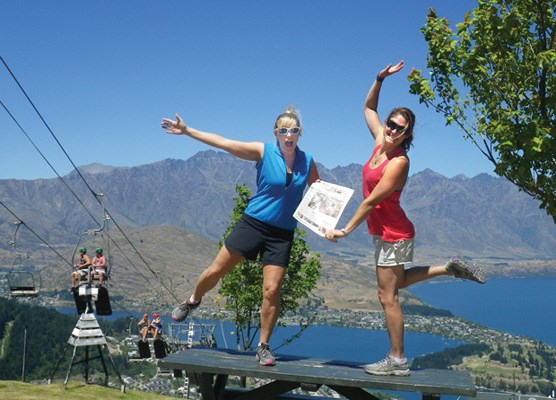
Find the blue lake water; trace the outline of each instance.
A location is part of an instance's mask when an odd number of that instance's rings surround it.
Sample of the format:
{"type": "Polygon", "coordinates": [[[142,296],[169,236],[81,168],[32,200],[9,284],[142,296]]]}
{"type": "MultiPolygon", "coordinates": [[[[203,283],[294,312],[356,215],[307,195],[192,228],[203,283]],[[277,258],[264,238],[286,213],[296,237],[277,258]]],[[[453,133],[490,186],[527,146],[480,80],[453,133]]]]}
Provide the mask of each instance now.
{"type": "MultiPolygon", "coordinates": [[[[556,279],[492,279],[483,285],[455,280],[421,284],[411,287],[411,292],[432,306],[448,310],[456,315],[485,326],[518,335],[524,335],[540,340],[552,346],[556,346],[556,310],[554,303],[556,279]]],[[[383,357],[388,350],[388,338],[386,332],[382,331],[325,326],[311,326],[304,331],[301,337],[286,345],[281,346],[285,340],[289,339],[299,331],[298,326],[278,327],[272,337],[271,344],[278,354],[304,356],[365,363],[373,362],[383,357]]],[[[407,357],[411,359],[418,356],[458,346],[461,342],[423,333],[405,332],[405,348],[407,357]]],[[[235,348],[235,337],[232,333],[234,328],[232,323],[215,321],[199,321],[205,323],[214,323],[216,327],[215,336],[219,347],[235,348]]],[[[407,393],[395,393],[408,400],[418,400],[420,395],[407,393]]],[[[126,312],[116,310],[110,319],[129,316],[126,312]]],[[[73,309],[59,310],[68,313],[76,313],[73,309]]],[[[172,321],[166,316],[163,321],[167,324],[172,321]]]]}
{"type": "Polygon", "coordinates": [[[449,310],[456,315],[488,327],[511,333],[515,335],[525,335],[541,341],[556,348],[556,309],[555,305],[556,289],[556,279],[528,279],[495,279],[489,280],[483,285],[456,280],[445,282],[418,284],[410,288],[411,292],[432,306],[449,310]]]}
{"type": "MultiPolygon", "coordinates": [[[[485,326],[518,335],[525,335],[541,341],[552,346],[556,346],[556,310],[554,298],[556,297],[556,279],[493,279],[482,285],[458,280],[440,281],[436,283],[426,283],[413,286],[409,290],[428,304],[438,308],[446,309],[456,315],[485,326]]],[[[387,346],[387,337],[386,332],[323,326],[312,326],[305,331],[301,338],[282,348],[285,352],[308,351],[324,351],[323,357],[337,357],[345,352],[337,349],[343,343],[348,343],[347,347],[355,350],[359,355],[364,354],[363,347],[377,348],[384,353],[387,346]]],[[[429,351],[413,351],[412,347],[427,349],[428,345],[419,343],[415,346],[411,346],[413,341],[423,341],[422,337],[435,336],[424,334],[415,334],[406,332],[407,348],[412,357],[429,351]]],[[[278,328],[273,338],[273,342],[280,343],[294,332],[295,327],[278,328]]],[[[226,341],[232,344],[235,340],[233,336],[227,337],[232,329],[232,325],[223,327],[225,333],[217,332],[218,343],[226,341]]],[[[129,314],[115,309],[112,318],[124,317],[129,314]]],[[[63,313],[75,313],[74,309],[59,309],[63,313]]],[[[440,344],[452,345],[452,342],[439,339],[440,344]]],[[[166,323],[172,322],[168,319],[166,323]]]]}
{"type": "MultiPolygon", "coordinates": [[[[384,357],[388,350],[388,337],[385,331],[348,328],[327,326],[311,326],[304,330],[300,337],[287,344],[283,343],[299,332],[300,328],[296,326],[278,327],[271,338],[271,345],[277,354],[294,355],[300,355],[319,358],[367,363],[373,362],[384,357]]],[[[406,348],[407,356],[411,358],[433,352],[439,351],[446,348],[458,346],[462,342],[422,333],[416,333],[408,332],[406,336],[406,348]]],[[[220,347],[235,348],[235,336],[231,333],[234,325],[225,323],[222,329],[218,324],[215,336],[220,347]]]]}

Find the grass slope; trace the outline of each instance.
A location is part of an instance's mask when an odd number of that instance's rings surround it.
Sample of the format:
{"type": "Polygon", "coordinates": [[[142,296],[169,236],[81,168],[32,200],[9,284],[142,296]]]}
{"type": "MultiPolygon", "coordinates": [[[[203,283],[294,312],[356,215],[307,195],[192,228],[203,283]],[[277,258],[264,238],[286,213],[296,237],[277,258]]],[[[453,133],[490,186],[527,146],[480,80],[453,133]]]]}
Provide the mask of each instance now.
{"type": "Polygon", "coordinates": [[[67,389],[65,389],[62,383],[44,384],[39,384],[25,383],[14,381],[0,381],[0,392],[3,398],[13,400],[60,400],[64,399],[81,400],[115,399],[136,400],[155,400],[168,399],[173,398],[151,393],[132,390],[127,390],[124,394],[118,389],[103,386],[87,384],[80,382],[68,382],[67,389]]]}

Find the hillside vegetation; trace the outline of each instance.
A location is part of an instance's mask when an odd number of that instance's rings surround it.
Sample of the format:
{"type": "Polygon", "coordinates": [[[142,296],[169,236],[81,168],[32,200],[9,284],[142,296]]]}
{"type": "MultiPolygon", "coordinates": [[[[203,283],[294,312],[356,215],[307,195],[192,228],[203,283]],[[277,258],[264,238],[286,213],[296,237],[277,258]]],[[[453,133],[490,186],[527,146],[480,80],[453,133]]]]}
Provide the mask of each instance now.
{"type": "Polygon", "coordinates": [[[24,346],[24,338],[27,337],[26,350],[27,348],[26,369],[31,379],[40,379],[48,377],[55,362],[62,354],[66,343],[72,331],[76,321],[68,316],[59,313],[54,310],[38,307],[33,307],[0,297],[0,379],[17,379],[21,376],[22,362],[22,350],[24,346]]]}
{"type": "Polygon", "coordinates": [[[556,384],[556,349],[541,343],[533,343],[526,341],[511,343],[506,342],[469,344],[416,358],[411,365],[415,368],[433,368],[467,370],[471,373],[475,385],[484,388],[493,388],[497,390],[549,395],[556,384]]]}

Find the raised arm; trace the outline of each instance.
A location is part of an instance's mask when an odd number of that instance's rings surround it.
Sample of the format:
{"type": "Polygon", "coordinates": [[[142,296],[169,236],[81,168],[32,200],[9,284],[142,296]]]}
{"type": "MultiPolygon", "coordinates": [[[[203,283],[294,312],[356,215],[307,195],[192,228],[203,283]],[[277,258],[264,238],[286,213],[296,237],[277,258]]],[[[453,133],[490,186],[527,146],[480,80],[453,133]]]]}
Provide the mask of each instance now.
{"type": "Polygon", "coordinates": [[[176,121],[166,118],[162,120],[161,125],[166,133],[176,135],[185,135],[204,143],[210,146],[221,149],[242,159],[252,161],[261,161],[264,150],[264,144],[261,142],[245,142],[229,139],[217,134],[206,132],[187,126],[179,115],[175,113],[176,121]]]}
{"type": "Polygon", "coordinates": [[[383,133],[383,126],[377,112],[380,91],[385,78],[401,70],[405,64],[403,60],[395,65],[389,64],[377,74],[376,78],[368,93],[364,106],[364,113],[366,122],[369,129],[375,140],[380,139],[383,133]]]}

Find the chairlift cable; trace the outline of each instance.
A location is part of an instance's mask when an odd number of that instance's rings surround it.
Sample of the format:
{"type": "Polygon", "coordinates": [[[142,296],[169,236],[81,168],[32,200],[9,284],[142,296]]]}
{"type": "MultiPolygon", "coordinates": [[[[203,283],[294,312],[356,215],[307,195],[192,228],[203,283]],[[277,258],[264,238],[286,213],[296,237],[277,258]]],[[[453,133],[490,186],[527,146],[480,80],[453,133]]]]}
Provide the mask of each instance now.
{"type": "MultiPolygon", "coordinates": [[[[123,249],[113,237],[109,233],[109,226],[106,222],[110,220],[113,221],[127,241],[143,261],[149,270],[160,280],[154,271],[150,267],[146,260],[144,260],[138,250],[134,246],[130,239],[126,235],[116,222],[110,215],[103,203],[99,201],[103,208],[103,212],[104,216],[102,224],[96,229],[84,232],[80,237],[90,234],[103,236],[102,232],[106,230],[107,243],[108,248],[109,250],[111,241],[129,263],[145,281],[148,284],[153,287],[156,292],[159,293],[158,289],[153,284],[148,277],[144,275],[140,268],[131,260],[123,249]]],[[[103,193],[96,193],[95,195],[98,199],[102,197],[103,193]]],[[[76,252],[79,245],[79,240],[75,247],[73,254],[76,252]]],[[[111,258],[108,249],[108,257],[111,258]]],[[[72,257],[72,266],[74,263],[72,257]]],[[[109,274],[109,270],[106,272],[109,274]]]]}
{"type": "Polygon", "coordinates": [[[18,220],[34,235],[44,244],[70,266],[72,265],[69,261],[56,250],[51,246],[39,235],[33,230],[14,213],[0,200],[0,205],[2,205],[12,216],[18,220]]]}
{"type": "MultiPolygon", "coordinates": [[[[7,206],[4,202],[0,201],[0,205],[1,205],[22,225],[23,225],[44,244],[66,263],[71,268],[73,264],[69,261],[54,248],[45,240],[24,222],[7,206]]],[[[111,237],[108,239],[113,242],[116,246],[122,253],[127,260],[137,271],[145,280],[148,284],[154,287],[153,283],[149,280],[133,262],[126,254],[117,242],[111,237]]],[[[46,266],[38,270],[38,273],[49,266],[46,266]]],[[[152,269],[148,268],[152,271],[152,269]]],[[[156,276],[156,272],[154,275],[156,276]]],[[[137,249],[134,250],[137,251],[137,249]]]]}
{"type": "MultiPolygon", "coordinates": [[[[27,93],[2,56],[0,54],[0,59],[24,95],[51,135],[84,183],[102,206],[102,202],[98,199],[97,194],[91,187],[79,170],[48,124],[27,93]]],[[[112,220],[116,226],[151,272],[156,276],[155,271],[151,268],[149,264],[139,252],[135,246],[116,221],[112,217],[112,220]]],[[[177,297],[167,288],[165,284],[161,282],[162,285],[175,300],[179,301],[177,297]]],[[[3,106],[19,127],[23,130],[12,115],[2,102],[3,106]]],[[[53,169],[61,180],[64,181],[54,168],[53,169]]],[[[80,201],[83,207],[88,211],[84,204],[80,201]]],[[[98,223],[98,221],[89,213],[94,220],[98,223]]],[[[35,234],[42,241],[46,244],[39,236],[35,234]]],[[[68,264],[70,263],[64,259],[68,264]]],[[[51,164],[46,161],[50,166],[51,164]]],[[[56,251],[56,254],[60,255],[56,251]]]]}
{"type": "MultiPolygon", "coordinates": [[[[70,162],[78,173],[80,177],[100,204],[103,205],[104,211],[107,212],[102,203],[98,198],[98,193],[94,192],[91,187],[80,172],[53,132],[23,88],[3,58],[0,55],[0,59],[31,105],[51,134],[70,162]]],[[[45,161],[55,173],[62,182],[70,191],[85,210],[98,225],[101,226],[97,219],[92,215],[83,202],[69,186],[63,178],[36,145],[18,121],[2,101],[0,103],[5,110],[22,132],[27,138],[45,161]]],[[[112,217],[110,217],[120,231],[132,246],[150,271],[153,272],[148,264],[125,234],[122,229],[112,217]]],[[[127,257],[125,258],[133,265],[130,259],[127,257]]],[[[71,266],[72,264],[66,261],[71,266]]],[[[148,281],[149,280],[144,277],[148,281]]]]}
{"type": "MultiPolygon", "coordinates": [[[[147,261],[138,250],[133,243],[126,234],[117,223],[113,218],[112,220],[115,225],[119,230],[127,241],[131,246],[136,253],[143,262],[148,269],[155,277],[157,276],[156,272],[152,269],[150,265],[147,261]]],[[[177,297],[172,293],[164,283],[160,281],[162,287],[164,287],[176,301],[179,301],[177,297]]]]}
{"type": "Polygon", "coordinates": [[[98,223],[95,218],[85,206],[84,204],[74,191],[71,188],[46,157],[36,145],[28,134],[2,101],[0,99],[0,103],[4,109],[12,119],[36,150],[53,171],[66,187],[73,195],[77,200],[84,208],[85,210],[94,221],[98,223]]]}
{"type": "Polygon", "coordinates": [[[77,167],[56,136],[44,118],[24,89],[1,55],[0,54],[0,59],[9,73],[20,89],[45,126],[66,157],[77,172],[89,190],[94,194],[94,192],[85,179],[77,167]]]}

